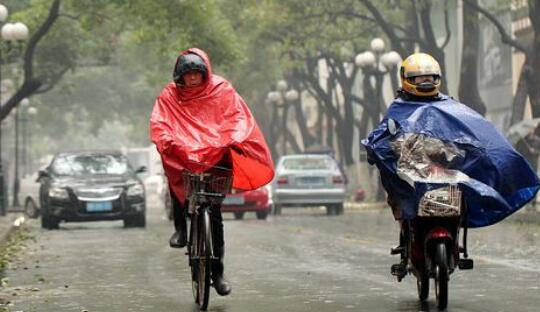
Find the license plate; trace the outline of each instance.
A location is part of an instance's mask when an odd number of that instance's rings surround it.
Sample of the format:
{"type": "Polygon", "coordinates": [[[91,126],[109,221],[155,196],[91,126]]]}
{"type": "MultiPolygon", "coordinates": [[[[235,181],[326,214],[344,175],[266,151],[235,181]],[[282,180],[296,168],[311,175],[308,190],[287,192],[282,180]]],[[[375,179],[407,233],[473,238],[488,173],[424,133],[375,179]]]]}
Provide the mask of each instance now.
{"type": "Polygon", "coordinates": [[[86,204],[86,208],[87,212],[103,212],[112,211],[112,202],[89,202],[87,203],[86,204]]]}
{"type": "Polygon", "coordinates": [[[321,185],[325,183],[324,178],[318,177],[303,177],[299,179],[299,184],[304,185],[321,185]]]}
{"type": "Polygon", "coordinates": [[[244,197],[238,196],[228,196],[224,199],[223,204],[224,205],[242,205],[246,202],[245,201],[244,197]]]}

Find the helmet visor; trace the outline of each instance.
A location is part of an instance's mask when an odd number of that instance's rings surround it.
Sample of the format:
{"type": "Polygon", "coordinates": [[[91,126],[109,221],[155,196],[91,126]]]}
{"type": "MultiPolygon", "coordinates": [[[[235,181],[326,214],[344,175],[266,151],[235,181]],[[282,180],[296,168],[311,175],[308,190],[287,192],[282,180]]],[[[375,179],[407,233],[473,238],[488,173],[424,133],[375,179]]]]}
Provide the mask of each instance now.
{"type": "Polygon", "coordinates": [[[427,83],[438,84],[440,81],[440,77],[437,75],[421,75],[423,76],[419,76],[411,77],[407,78],[407,81],[412,84],[415,85],[419,85],[423,83],[427,83]]]}

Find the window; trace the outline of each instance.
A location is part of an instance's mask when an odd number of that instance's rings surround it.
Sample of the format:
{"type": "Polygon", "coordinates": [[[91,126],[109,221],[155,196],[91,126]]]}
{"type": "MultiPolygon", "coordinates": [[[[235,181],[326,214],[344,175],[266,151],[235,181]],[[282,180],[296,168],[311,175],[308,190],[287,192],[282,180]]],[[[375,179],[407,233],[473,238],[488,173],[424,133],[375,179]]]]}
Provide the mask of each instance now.
{"type": "Polygon", "coordinates": [[[285,169],[294,170],[327,170],[336,168],[335,163],[331,158],[323,157],[303,157],[301,158],[293,158],[285,159],[282,165],[285,169]]]}
{"type": "Polygon", "coordinates": [[[71,155],[61,156],[56,159],[52,165],[52,170],[54,174],[61,175],[86,175],[109,174],[114,174],[121,175],[130,172],[131,170],[125,157],[113,155],[99,154],[92,155],[71,155]]]}

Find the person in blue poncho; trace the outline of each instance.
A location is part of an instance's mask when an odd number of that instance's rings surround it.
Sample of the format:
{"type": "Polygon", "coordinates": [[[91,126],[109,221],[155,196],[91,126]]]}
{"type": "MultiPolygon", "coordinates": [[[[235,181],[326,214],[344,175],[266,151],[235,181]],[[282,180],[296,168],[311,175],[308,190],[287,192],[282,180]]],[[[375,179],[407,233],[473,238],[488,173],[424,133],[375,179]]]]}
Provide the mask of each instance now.
{"type": "MultiPolygon", "coordinates": [[[[370,164],[376,164],[380,172],[382,184],[388,195],[387,200],[397,221],[415,219],[417,210],[418,200],[432,186],[430,181],[405,178],[412,167],[397,154],[395,141],[408,135],[418,135],[425,139],[427,159],[436,163],[444,162],[445,167],[459,173],[460,180],[457,182],[462,190],[467,208],[467,217],[463,222],[469,227],[481,227],[499,222],[522,207],[534,197],[540,187],[540,180],[527,162],[508,142],[496,127],[473,110],[450,97],[439,92],[441,81],[441,71],[438,62],[430,55],[423,53],[415,53],[405,59],[400,67],[401,87],[381,122],[362,143],[366,149],[370,164]]],[[[400,237],[400,246],[394,249],[397,254],[407,240],[407,227],[402,226],[400,237]]],[[[404,273],[406,264],[402,262],[404,273]]]]}

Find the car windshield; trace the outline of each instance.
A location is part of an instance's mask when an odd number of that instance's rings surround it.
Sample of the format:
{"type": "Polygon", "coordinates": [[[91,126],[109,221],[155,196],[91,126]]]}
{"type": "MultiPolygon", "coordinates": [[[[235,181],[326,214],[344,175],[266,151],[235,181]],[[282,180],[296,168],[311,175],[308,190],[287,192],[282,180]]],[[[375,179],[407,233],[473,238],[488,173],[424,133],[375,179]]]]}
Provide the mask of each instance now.
{"type": "Polygon", "coordinates": [[[294,170],[321,170],[334,169],[335,165],[333,161],[329,158],[312,158],[305,157],[301,158],[295,158],[285,159],[282,165],[285,169],[294,170]]]}
{"type": "Polygon", "coordinates": [[[73,155],[61,156],[56,159],[52,165],[53,172],[58,175],[87,175],[110,174],[120,175],[125,174],[131,170],[125,157],[115,155],[98,154],[94,155],[73,155]]]}

